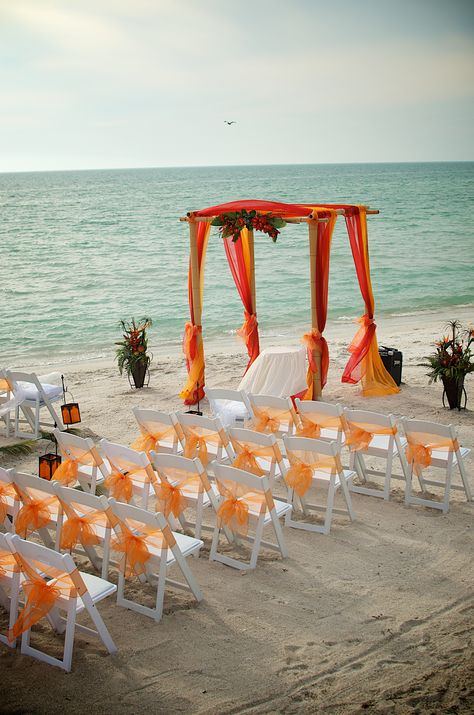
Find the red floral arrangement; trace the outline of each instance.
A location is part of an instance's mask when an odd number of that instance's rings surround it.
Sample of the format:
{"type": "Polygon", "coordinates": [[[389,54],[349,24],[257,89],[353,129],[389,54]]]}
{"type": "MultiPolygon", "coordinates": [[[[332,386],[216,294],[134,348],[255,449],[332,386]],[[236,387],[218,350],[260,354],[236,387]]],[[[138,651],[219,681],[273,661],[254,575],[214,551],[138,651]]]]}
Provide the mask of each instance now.
{"type": "Polygon", "coordinates": [[[275,243],[280,232],[279,229],[286,225],[285,221],[279,217],[269,214],[260,214],[253,210],[247,212],[244,208],[241,212],[230,212],[218,215],[210,224],[214,226],[218,226],[224,238],[231,236],[233,243],[239,239],[241,230],[245,228],[260,231],[269,235],[275,243]]]}
{"type": "Polygon", "coordinates": [[[454,320],[448,322],[447,327],[451,332],[451,336],[445,336],[440,340],[435,343],[436,348],[436,352],[426,358],[428,362],[423,365],[430,368],[430,372],[426,374],[430,377],[430,382],[435,382],[439,379],[445,378],[457,380],[461,379],[470,372],[474,372],[474,355],[471,347],[474,342],[474,328],[464,329],[458,321],[454,320]]]}

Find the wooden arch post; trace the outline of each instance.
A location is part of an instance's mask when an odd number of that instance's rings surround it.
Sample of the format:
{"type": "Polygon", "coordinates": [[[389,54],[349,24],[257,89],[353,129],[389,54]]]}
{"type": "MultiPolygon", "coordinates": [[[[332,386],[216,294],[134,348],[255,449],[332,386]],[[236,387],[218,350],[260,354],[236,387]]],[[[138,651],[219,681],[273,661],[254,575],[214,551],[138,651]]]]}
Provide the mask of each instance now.
{"type": "MultiPolygon", "coordinates": [[[[311,325],[313,330],[319,330],[318,322],[317,309],[316,275],[317,271],[318,239],[318,215],[308,222],[309,236],[310,272],[311,292],[311,325]]],[[[317,347],[312,351],[315,365],[316,365],[316,371],[313,375],[313,399],[319,399],[322,393],[321,376],[321,347],[319,341],[317,347]]]]}

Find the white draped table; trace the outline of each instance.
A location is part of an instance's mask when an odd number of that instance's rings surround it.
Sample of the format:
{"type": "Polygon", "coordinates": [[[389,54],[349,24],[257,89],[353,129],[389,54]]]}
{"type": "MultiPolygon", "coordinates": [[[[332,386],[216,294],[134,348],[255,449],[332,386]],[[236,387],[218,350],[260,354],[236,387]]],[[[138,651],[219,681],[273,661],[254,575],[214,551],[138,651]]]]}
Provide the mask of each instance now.
{"type": "Polygon", "coordinates": [[[270,395],[278,397],[289,397],[295,395],[307,389],[306,378],[306,349],[302,347],[272,347],[264,349],[253,363],[243,378],[238,389],[248,393],[270,395]]]}

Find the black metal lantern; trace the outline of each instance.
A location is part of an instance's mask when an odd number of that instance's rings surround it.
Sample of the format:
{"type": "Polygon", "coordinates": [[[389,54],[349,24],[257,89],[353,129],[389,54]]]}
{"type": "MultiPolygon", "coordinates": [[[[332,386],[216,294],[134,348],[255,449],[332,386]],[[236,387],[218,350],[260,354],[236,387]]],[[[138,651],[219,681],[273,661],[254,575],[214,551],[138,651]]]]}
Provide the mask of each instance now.
{"type": "Polygon", "coordinates": [[[64,375],[61,376],[63,391],[63,395],[64,403],[61,407],[62,419],[64,424],[67,428],[70,425],[80,423],[81,419],[79,405],[77,402],[66,402],[66,393],[68,391],[64,384],[64,375]]]}
{"type": "Polygon", "coordinates": [[[39,456],[39,477],[47,480],[51,480],[55,472],[60,465],[62,461],[62,459],[60,455],[52,453],[48,453],[39,456]]]}

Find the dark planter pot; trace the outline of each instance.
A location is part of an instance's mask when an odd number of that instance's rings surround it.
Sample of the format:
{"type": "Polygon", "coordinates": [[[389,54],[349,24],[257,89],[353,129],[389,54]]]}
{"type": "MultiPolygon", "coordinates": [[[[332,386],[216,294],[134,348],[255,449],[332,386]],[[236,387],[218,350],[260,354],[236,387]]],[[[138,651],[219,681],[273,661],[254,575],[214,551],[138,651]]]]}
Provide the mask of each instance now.
{"type": "Polygon", "coordinates": [[[143,388],[148,368],[148,363],[144,362],[142,363],[138,363],[132,370],[132,376],[134,385],[136,389],[143,388]]]}
{"type": "Polygon", "coordinates": [[[460,410],[466,407],[467,399],[467,395],[464,386],[464,377],[457,379],[442,377],[444,387],[443,396],[443,404],[445,407],[445,396],[446,396],[450,409],[456,409],[460,410]],[[462,406],[463,397],[464,399],[464,405],[462,406]]]}

